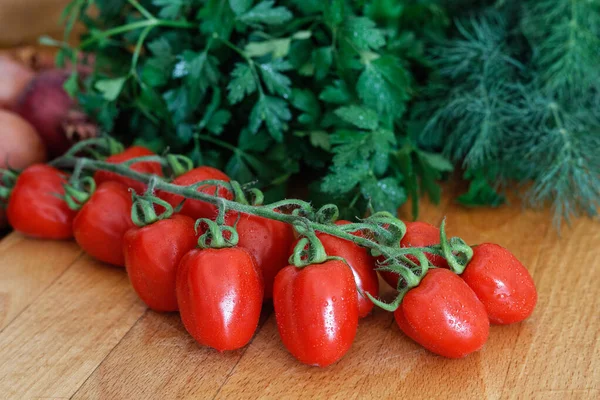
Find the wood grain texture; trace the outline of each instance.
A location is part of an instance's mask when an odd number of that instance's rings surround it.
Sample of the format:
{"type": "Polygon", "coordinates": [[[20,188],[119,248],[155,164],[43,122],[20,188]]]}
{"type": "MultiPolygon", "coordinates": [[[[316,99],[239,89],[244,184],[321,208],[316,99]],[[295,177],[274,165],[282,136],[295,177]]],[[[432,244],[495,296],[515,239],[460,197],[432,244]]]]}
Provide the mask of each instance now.
{"type": "MultiPolygon", "coordinates": [[[[520,324],[492,327],[489,340],[482,351],[460,360],[449,360],[431,354],[404,336],[397,327],[390,313],[379,310],[361,321],[353,347],[341,361],[324,370],[300,364],[291,357],[279,340],[274,315],[266,309],[264,322],[249,346],[235,352],[221,353],[199,346],[186,333],[176,314],[158,314],[144,309],[129,287],[123,271],[98,264],[85,257],[69,266],[66,260],[62,275],[44,285],[15,279],[13,292],[19,290],[19,285],[33,285],[42,291],[21,314],[13,318],[0,335],[0,398],[23,399],[42,397],[89,399],[148,399],[197,398],[240,399],[322,398],[343,399],[381,398],[442,399],[598,399],[600,395],[600,228],[597,221],[581,219],[559,237],[551,225],[549,212],[523,211],[518,205],[496,209],[464,210],[446,199],[440,208],[425,205],[421,218],[437,225],[446,214],[449,234],[463,236],[469,243],[496,242],[510,249],[530,270],[538,287],[539,297],[538,306],[530,319],[520,324]]],[[[42,259],[53,252],[65,251],[65,243],[47,244],[28,240],[13,234],[0,242],[0,265],[5,266],[27,258],[23,253],[42,259]],[[33,250],[44,245],[44,254],[33,250]]],[[[384,297],[391,290],[382,283],[384,297]]],[[[5,281],[5,271],[0,269],[0,281],[5,281]]]]}
{"type": "MultiPolygon", "coordinates": [[[[125,271],[96,262],[86,256],[78,260],[23,312],[0,333],[0,392],[2,398],[19,399],[72,396],[139,318],[146,308],[131,289],[125,271]]],[[[45,268],[41,262],[37,268],[45,268]]]]}
{"type": "Polygon", "coordinates": [[[12,234],[0,242],[0,332],[27,307],[79,257],[82,253],[74,242],[59,242],[28,239],[18,234],[12,234]]]}

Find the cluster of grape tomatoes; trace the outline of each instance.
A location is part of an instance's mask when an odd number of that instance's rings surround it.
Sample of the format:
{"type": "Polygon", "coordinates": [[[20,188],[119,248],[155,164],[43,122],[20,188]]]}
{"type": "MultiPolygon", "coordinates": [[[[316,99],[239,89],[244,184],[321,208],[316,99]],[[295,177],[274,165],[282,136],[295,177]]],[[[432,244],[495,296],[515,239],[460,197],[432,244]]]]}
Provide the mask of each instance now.
{"type": "MultiPolygon", "coordinates": [[[[379,276],[394,288],[400,288],[401,278],[398,273],[380,268],[382,261],[354,242],[323,233],[316,233],[329,258],[324,262],[301,267],[289,265],[288,259],[298,240],[291,225],[255,215],[227,212],[225,224],[236,229],[235,246],[216,248],[198,248],[199,235],[211,228],[208,223],[196,224],[199,219],[215,220],[218,210],[214,204],[159,191],[154,194],[179,212],[139,227],[132,220],[132,189],[139,194],[146,189],[144,183],[110,172],[99,170],[93,176],[96,188],[76,212],[63,199],[68,176],[59,169],[40,164],[28,167],[17,178],[8,200],[7,217],[14,229],[32,237],[51,239],[75,239],[82,249],[100,261],[126,268],[131,284],[143,302],[157,312],[179,312],[186,330],[201,344],[223,351],[241,348],[251,340],[257,328],[263,302],[272,300],[281,341],[292,355],[303,363],[324,367],[336,362],[349,350],[356,335],[359,319],[368,316],[375,305],[368,296],[377,297],[379,292],[379,276]]],[[[471,247],[474,254],[460,275],[452,271],[445,257],[433,253],[426,255],[432,267],[420,279],[420,283],[406,292],[394,314],[398,327],[410,338],[432,352],[450,358],[463,357],[482,348],[488,337],[490,324],[509,324],[522,321],[532,313],[537,300],[535,285],[526,268],[507,250],[496,244],[486,243],[471,247]]],[[[398,247],[424,247],[440,244],[440,229],[422,222],[409,222],[398,247]]],[[[186,186],[209,180],[230,181],[224,172],[202,165],[184,173],[171,182],[176,185],[186,186]]],[[[135,146],[108,158],[106,162],[119,163],[153,153],[142,147],[135,146]]],[[[163,176],[160,162],[140,161],[130,164],[130,169],[142,173],[163,176]]],[[[233,194],[223,187],[198,184],[197,191],[232,200],[233,194]]],[[[336,221],[341,226],[349,221],[336,221]]],[[[366,234],[358,230],[354,235],[366,234]]]]}

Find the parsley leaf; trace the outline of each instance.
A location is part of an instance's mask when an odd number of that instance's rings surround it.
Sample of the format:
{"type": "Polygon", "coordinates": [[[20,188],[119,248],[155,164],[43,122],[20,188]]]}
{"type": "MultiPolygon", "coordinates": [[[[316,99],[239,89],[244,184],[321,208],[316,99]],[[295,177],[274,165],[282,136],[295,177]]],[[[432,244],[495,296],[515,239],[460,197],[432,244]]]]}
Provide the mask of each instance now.
{"type": "Polygon", "coordinates": [[[291,80],[286,76],[277,71],[286,71],[291,69],[291,65],[280,59],[278,59],[271,62],[257,65],[266,87],[273,94],[278,94],[284,97],[288,97],[291,93],[291,80]]]}
{"type": "Polygon", "coordinates": [[[370,200],[374,209],[378,210],[387,211],[395,215],[399,206],[407,200],[406,191],[399,184],[399,180],[393,177],[389,177],[379,180],[372,176],[360,183],[360,188],[362,195],[370,200]]]}
{"type": "Polygon", "coordinates": [[[104,98],[109,101],[114,101],[120,94],[127,79],[126,77],[121,77],[117,78],[100,80],[95,83],[95,88],[100,92],[101,92],[104,98]]]}
{"type": "Polygon", "coordinates": [[[161,8],[158,14],[159,18],[170,19],[174,19],[178,18],[181,12],[184,2],[183,0],[152,0],[153,4],[161,8]]]}
{"type": "Polygon", "coordinates": [[[291,119],[291,113],[285,101],[278,98],[266,95],[262,95],[252,110],[250,117],[250,121],[249,130],[255,134],[265,121],[269,134],[278,142],[283,141],[283,130],[287,128],[286,122],[291,119]]]}
{"type": "Polygon", "coordinates": [[[251,94],[256,91],[257,88],[255,79],[251,69],[246,63],[236,63],[231,75],[232,79],[227,86],[228,92],[228,99],[231,104],[235,104],[241,101],[246,96],[251,94]]]}
{"type": "Polygon", "coordinates": [[[350,17],[345,20],[342,27],[342,31],[346,39],[358,50],[375,50],[380,48],[385,45],[385,38],[382,31],[376,26],[375,22],[366,17],[350,17]]]}
{"type": "Polygon", "coordinates": [[[377,129],[379,123],[377,113],[368,108],[354,105],[343,107],[338,108],[335,112],[336,115],[346,122],[356,126],[361,129],[372,130],[377,129]]]}
{"type": "Polygon", "coordinates": [[[406,109],[406,104],[410,98],[410,81],[408,73],[400,61],[396,58],[389,56],[383,56],[372,61],[366,65],[357,82],[356,89],[360,98],[364,101],[366,105],[373,108],[379,113],[384,113],[399,117],[403,115],[406,109]]]}
{"type": "Polygon", "coordinates": [[[239,16],[240,15],[246,12],[251,6],[253,2],[253,0],[229,0],[229,4],[234,13],[239,16]]]}
{"type": "Polygon", "coordinates": [[[272,0],[266,0],[261,2],[251,9],[236,18],[246,24],[254,26],[259,26],[263,24],[268,25],[280,25],[292,19],[293,15],[286,7],[282,6],[274,7],[275,2],[272,0]]]}

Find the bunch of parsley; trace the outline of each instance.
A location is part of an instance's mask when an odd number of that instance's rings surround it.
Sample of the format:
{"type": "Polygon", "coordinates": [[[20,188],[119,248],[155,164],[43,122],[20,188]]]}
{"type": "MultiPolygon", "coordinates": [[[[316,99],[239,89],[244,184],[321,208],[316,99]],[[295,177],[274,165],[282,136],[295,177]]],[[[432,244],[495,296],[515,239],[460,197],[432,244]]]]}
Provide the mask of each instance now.
{"type": "Polygon", "coordinates": [[[68,32],[77,20],[88,27],[78,50],[65,47],[58,58],[73,57],[81,50],[95,55],[95,69],[80,88],[75,76],[66,86],[78,98],[82,108],[106,131],[126,141],[142,143],[159,152],[166,148],[189,155],[196,163],[216,166],[240,182],[255,181],[273,197],[284,197],[287,184],[297,179],[310,189],[310,198],[317,203],[334,200],[349,214],[361,216],[368,207],[394,212],[411,195],[416,216],[419,195],[426,193],[436,202],[441,194],[437,180],[453,168],[450,162],[438,153],[426,151],[418,144],[419,127],[406,116],[419,87],[426,83],[430,70],[425,55],[427,39],[443,33],[450,21],[436,1],[388,0],[361,1],[341,0],[203,0],[74,0],[64,12],[68,32]]]}

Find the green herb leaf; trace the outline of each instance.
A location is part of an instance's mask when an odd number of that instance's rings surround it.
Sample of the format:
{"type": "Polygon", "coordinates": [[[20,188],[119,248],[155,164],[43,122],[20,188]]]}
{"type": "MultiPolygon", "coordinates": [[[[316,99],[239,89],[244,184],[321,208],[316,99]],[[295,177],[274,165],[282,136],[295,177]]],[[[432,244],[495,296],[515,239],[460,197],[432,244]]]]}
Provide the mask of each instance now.
{"type": "Polygon", "coordinates": [[[174,19],[178,18],[181,12],[184,2],[183,0],[152,0],[154,5],[161,8],[158,14],[159,18],[170,19],[174,19]]]}
{"type": "Polygon", "coordinates": [[[282,6],[274,7],[275,2],[272,0],[266,0],[261,2],[251,9],[238,17],[238,20],[249,25],[280,25],[292,19],[293,15],[286,7],[282,6]]]}
{"type": "Polygon", "coordinates": [[[367,64],[359,78],[356,87],[359,97],[364,101],[366,105],[373,108],[379,113],[384,113],[399,117],[403,115],[406,108],[406,104],[410,97],[410,85],[408,72],[404,69],[401,62],[397,59],[390,56],[383,56],[367,64]]]}
{"type": "Polygon", "coordinates": [[[251,6],[253,2],[253,0],[229,0],[229,4],[234,13],[238,16],[248,11],[251,6]]]}
{"type": "Polygon", "coordinates": [[[330,46],[319,48],[312,53],[312,61],[314,65],[315,77],[318,80],[322,80],[326,78],[330,70],[333,61],[332,50],[330,46]]]}
{"type": "Polygon", "coordinates": [[[110,101],[114,101],[120,94],[127,79],[126,77],[121,77],[119,78],[100,80],[95,83],[95,87],[103,96],[106,100],[110,101]]]}
{"type": "Polygon", "coordinates": [[[287,128],[286,122],[291,119],[291,114],[286,102],[284,100],[270,96],[264,95],[259,98],[250,115],[250,123],[249,128],[254,133],[256,133],[264,121],[270,134],[277,142],[281,142],[283,139],[283,130],[287,128]]]}
{"type": "Polygon", "coordinates": [[[398,179],[393,177],[389,177],[379,180],[373,177],[369,177],[369,178],[361,182],[360,186],[362,195],[370,200],[373,206],[377,210],[387,211],[396,216],[398,207],[404,203],[407,199],[406,192],[398,183],[398,179]]]}
{"type": "Polygon", "coordinates": [[[365,180],[369,174],[369,165],[365,159],[343,167],[336,167],[332,168],[331,173],[325,177],[321,185],[321,190],[327,193],[340,194],[347,193],[356,187],[360,182],[365,180]]]}
{"type": "Polygon", "coordinates": [[[368,108],[354,105],[343,107],[338,108],[335,112],[336,115],[346,122],[356,126],[361,129],[372,130],[377,129],[379,123],[377,113],[368,108]]]}
{"type": "Polygon", "coordinates": [[[333,85],[326,86],[324,90],[320,93],[319,98],[324,101],[329,103],[340,104],[346,104],[352,100],[352,95],[350,91],[345,82],[340,80],[333,81],[333,85]]]}
{"type": "Polygon", "coordinates": [[[298,116],[298,121],[304,124],[316,123],[320,115],[320,109],[318,101],[313,92],[307,90],[293,89],[292,93],[291,102],[292,106],[304,112],[298,116]]]}
{"type": "Polygon", "coordinates": [[[258,64],[258,68],[260,72],[266,87],[272,94],[278,94],[286,98],[291,94],[291,80],[286,76],[277,71],[286,71],[292,68],[290,64],[279,59],[268,63],[262,64],[258,64]]]}
{"type": "Polygon", "coordinates": [[[232,78],[227,87],[228,91],[228,99],[231,104],[235,104],[242,100],[246,96],[251,94],[256,91],[257,88],[255,79],[251,69],[246,63],[237,63],[231,74],[232,78]]]}
{"type": "Polygon", "coordinates": [[[216,135],[220,135],[223,131],[225,125],[230,121],[231,117],[231,113],[227,110],[220,109],[215,112],[210,119],[206,127],[207,130],[216,135]]]}
{"type": "Polygon", "coordinates": [[[273,58],[280,58],[284,57],[289,54],[290,49],[291,39],[289,38],[283,38],[281,39],[275,39],[259,42],[251,42],[246,45],[244,49],[244,53],[249,57],[253,58],[258,57],[262,57],[271,53],[273,58]]]}
{"type": "Polygon", "coordinates": [[[351,17],[345,20],[342,29],[345,38],[358,50],[375,50],[380,48],[385,45],[385,38],[382,31],[376,27],[375,22],[366,17],[351,17]]]}

